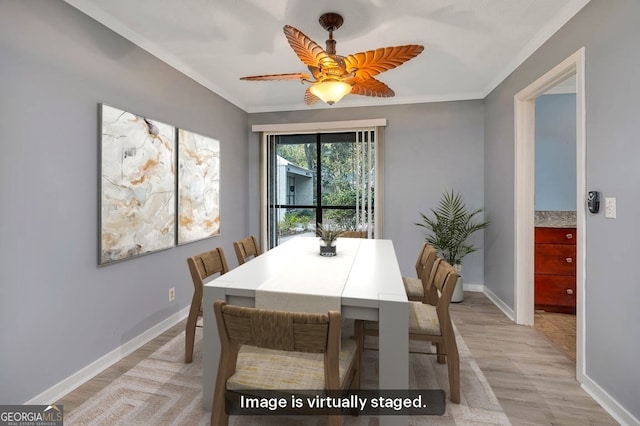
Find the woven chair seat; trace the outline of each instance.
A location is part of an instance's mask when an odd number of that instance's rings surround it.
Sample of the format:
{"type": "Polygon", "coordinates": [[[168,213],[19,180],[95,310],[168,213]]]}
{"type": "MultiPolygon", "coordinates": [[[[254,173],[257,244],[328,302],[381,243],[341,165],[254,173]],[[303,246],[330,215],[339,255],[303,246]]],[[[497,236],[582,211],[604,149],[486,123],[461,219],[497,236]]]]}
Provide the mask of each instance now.
{"type": "Polygon", "coordinates": [[[437,256],[437,251],[434,247],[427,243],[425,243],[420,252],[415,265],[416,275],[415,277],[402,276],[405,291],[410,301],[429,301],[425,297],[425,285],[429,285],[431,280],[429,279],[425,283],[421,280],[423,273],[427,273],[429,275],[425,278],[430,278],[430,275],[434,268],[435,261],[437,256]]]}
{"type": "MultiPolygon", "coordinates": [[[[256,389],[283,390],[302,390],[323,391],[325,386],[324,353],[301,353],[261,348],[244,344],[239,351],[236,367],[236,371],[227,381],[227,389],[236,391],[256,389]]],[[[357,354],[357,343],[351,339],[343,339],[340,353],[339,370],[340,381],[344,380],[353,359],[357,354]]]]}
{"type": "Polygon", "coordinates": [[[416,277],[403,277],[403,282],[406,293],[408,298],[415,300],[418,298],[423,298],[424,295],[423,286],[421,279],[416,277]]]}
{"type": "Polygon", "coordinates": [[[417,302],[413,302],[409,304],[409,332],[414,334],[435,335],[441,335],[441,329],[440,324],[436,310],[436,307],[431,305],[417,302]]]}
{"type": "MultiPolygon", "coordinates": [[[[434,335],[441,335],[440,325],[435,306],[430,305],[417,302],[409,302],[409,332],[413,334],[434,335]]],[[[364,321],[363,323],[365,330],[378,330],[379,323],[376,321],[364,321]]]]}

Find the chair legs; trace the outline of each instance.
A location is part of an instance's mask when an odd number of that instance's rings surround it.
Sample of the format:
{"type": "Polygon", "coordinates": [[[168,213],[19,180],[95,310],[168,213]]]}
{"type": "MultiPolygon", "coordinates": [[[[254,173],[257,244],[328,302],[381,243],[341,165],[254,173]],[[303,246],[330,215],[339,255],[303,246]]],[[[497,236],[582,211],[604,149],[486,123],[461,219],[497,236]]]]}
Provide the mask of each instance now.
{"type": "Polygon", "coordinates": [[[188,317],[186,325],[185,336],[185,363],[191,363],[193,358],[194,345],[195,337],[195,332],[197,320],[200,312],[200,302],[193,299],[191,306],[188,317]]]}
{"type": "Polygon", "coordinates": [[[342,426],[343,424],[343,419],[341,415],[330,415],[332,416],[328,416],[328,419],[327,424],[330,426],[342,426]]]}
{"type": "Polygon", "coordinates": [[[229,422],[229,417],[225,410],[225,402],[224,389],[220,390],[216,387],[216,393],[214,396],[211,415],[210,422],[211,426],[227,426],[229,422]]]}
{"type": "Polygon", "coordinates": [[[450,398],[453,403],[460,404],[460,366],[459,353],[455,339],[455,335],[451,335],[450,337],[445,339],[444,345],[446,348],[446,353],[450,392],[450,398]]]}
{"type": "Polygon", "coordinates": [[[435,343],[436,350],[437,356],[437,362],[441,364],[442,364],[446,363],[446,346],[441,343],[435,343]]]}

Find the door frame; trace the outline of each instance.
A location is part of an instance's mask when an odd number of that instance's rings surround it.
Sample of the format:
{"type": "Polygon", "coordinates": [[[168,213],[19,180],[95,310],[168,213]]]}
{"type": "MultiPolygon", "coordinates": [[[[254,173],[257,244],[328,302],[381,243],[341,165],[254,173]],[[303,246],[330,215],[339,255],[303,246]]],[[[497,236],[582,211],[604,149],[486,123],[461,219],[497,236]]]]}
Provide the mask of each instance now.
{"type": "Polygon", "coordinates": [[[577,222],[576,255],[576,372],[578,381],[582,382],[585,375],[584,348],[585,340],[585,293],[586,225],[585,203],[586,181],[586,134],[585,97],[585,47],[577,51],[514,96],[515,113],[515,248],[514,265],[515,301],[514,305],[516,322],[523,325],[533,325],[534,319],[534,201],[535,179],[535,99],[567,78],[575,75],[576,79],[576,217],[577,222]]]}

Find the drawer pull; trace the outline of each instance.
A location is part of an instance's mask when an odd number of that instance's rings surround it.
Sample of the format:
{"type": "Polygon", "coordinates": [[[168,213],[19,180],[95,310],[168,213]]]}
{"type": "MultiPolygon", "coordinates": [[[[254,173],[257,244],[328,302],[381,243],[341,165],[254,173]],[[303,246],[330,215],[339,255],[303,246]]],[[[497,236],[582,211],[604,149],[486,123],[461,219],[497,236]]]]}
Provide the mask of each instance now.
{"type": "Polygon", "coordinates": [[[573,238],[573,234],[569,233],[566,234],[566,239],[571,239],[573,238]]]}
{"type": "Polygon", "coordinates": [[[569,257],[565,259],[567,263],[572,263],[573,261],[573,259],[569,257]]]}
{"type": "Polygon", "coordinates": [[[574,291],[571,289],[566,289],[566,293],[569,295],[573,295],[574,291]]]}

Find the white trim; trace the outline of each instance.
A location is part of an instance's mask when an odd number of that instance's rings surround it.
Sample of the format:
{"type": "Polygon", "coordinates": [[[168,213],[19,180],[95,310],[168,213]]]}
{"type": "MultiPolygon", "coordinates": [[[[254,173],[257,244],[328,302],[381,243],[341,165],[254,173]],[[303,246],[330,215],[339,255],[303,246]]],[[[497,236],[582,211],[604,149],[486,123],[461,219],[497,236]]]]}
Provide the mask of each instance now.
{"type": "Polygon", "coordinates": [[[514,225],[515,245],[514,268],[516,323],[526,325],[532,325],[534,316],[533,262],[534,258],[534,184],[535,136],[534,132],[535,112],[535,98],[574,74],[576,78],[576,212],[577,219],[576,290],[577,303],[576,310],[577,345],[576,352],[576,377],[581,384],[585,378],[585,294],[586,225],[585,212],[586,172],[586,141],[585,92],[585,51],[584,46],[520,92],[514,97],[515,157],[515,195],[515,220],[514,225]]]}
{"type": "Polygon", "coordinates": [[[467,283],[463,282],[463,291],[484,293],[485,288],[483,284],[481,284],[467,283]]]}
{"type": "Polygon", "coordinates": [[[380,118],[378,119],[352,120],[345,121],[323,122],[286,123],[280,124],[258,124],[252,125],[252,132],[267,132],[273,134],[283,133],[302,132],[314,133],[348,129],[351,130],[359,128],[378,127],[382,127],[387,125],[387,118],[380,118]]]}
{"type": "Polygon", "coordinates": [[[498,297],[487,287],[484,287],[484,293],[490,301],[492,301],[496,307],[497,307],[513,322],[515,317],[513,310],[498,297]]]}
{"type": "Polygon", "coordinates": [[[640,419],[637,418],[620,404],[594,381],[587,376],[584,376],[581,386],[595,401],[599,404],[618,422],[622,425],[640,425],[640,419]]]}
{"type": "Polygon", "coordinates": [[[514,269],[516,286],[514,307],[516,315],[516,323],[524,325],[533,325],[534,277],[534,176],[535,148],[533,143],[535,127],[535,101],[531,99],[520,100],[516,96],[515,103],[515,163],[515,227],[514,231],[515,241],[515,264],[514,269]],[[524,140],[532,142],[525,144],[524,140]]]}
{"type": "Polygon", "coordinates": [[[174,326],[187,317],[190,307],[187,307],[176,313],[130,340],[121,346],[108,353],[80,370],[31,399],[25,402],[24,405],[46,405],[59,400],[64,396],[135,351],[144,345],[174,326]]]}
{"type": "Polygon", "coordinates": [[[588,376],[585,375],[581,383],[581,387],[586,392],[612,416],[616,421],[622,425],[640,425],[640,420],[632,414],[610,395],[588,376]]]}

